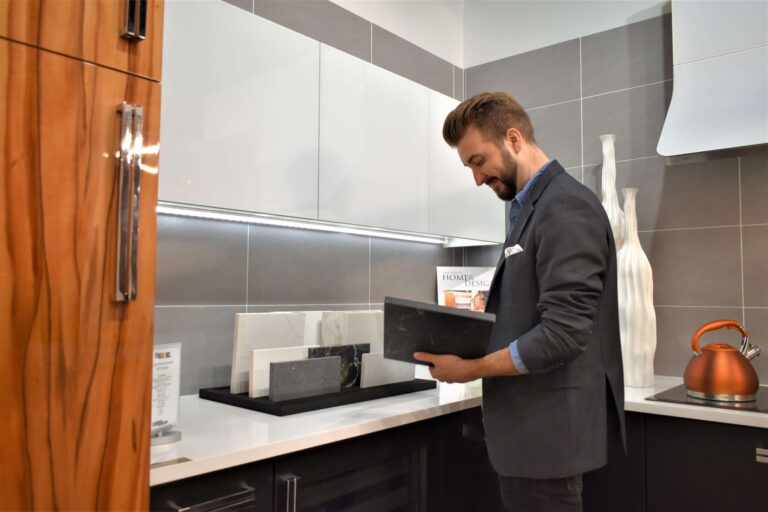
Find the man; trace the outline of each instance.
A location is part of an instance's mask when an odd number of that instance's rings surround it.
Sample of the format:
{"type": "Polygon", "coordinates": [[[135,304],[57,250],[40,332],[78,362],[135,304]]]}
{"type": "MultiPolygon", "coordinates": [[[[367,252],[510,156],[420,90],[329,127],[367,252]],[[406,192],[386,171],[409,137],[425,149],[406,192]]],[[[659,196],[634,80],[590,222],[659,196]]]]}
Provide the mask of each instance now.
{"type": "Polygon", "coordinates": [[[617,304],[616,251],[608,218],[594,194],[562,169],[557,160],[550,160],[536,143],[529,116],[515,100],[505,93],[481,93],[461,103],[444,121],[443,136],[447,143],[456,148],[463,163],[471,169],[477,186],[488,185],[502,200],[510,201],[510,227],[491,287],[486,310],[497,315],[485,358],[466,360],[450,355],[415,353],[415,358],[432,364],[431,375],[442,382],[465,382],[483,377],[483,413],[489,457],[499,476],[505,509],[519,511],[560,511],[581,510],[581,474],[607,464],[607,444],[624,439],[623,382],[617,304]]]}

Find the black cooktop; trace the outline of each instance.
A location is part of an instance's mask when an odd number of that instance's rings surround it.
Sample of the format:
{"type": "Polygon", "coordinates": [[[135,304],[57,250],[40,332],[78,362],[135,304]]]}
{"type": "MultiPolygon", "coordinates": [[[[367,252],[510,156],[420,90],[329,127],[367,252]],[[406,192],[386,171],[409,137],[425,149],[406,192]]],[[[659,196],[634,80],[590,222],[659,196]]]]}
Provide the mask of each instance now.
{"type": "Polygon", "coordinates": [[[686,394],[687,390],[684,385],[680,385],[668,390],[646,398],[646,400],[666,402],[710,407],[757,412],[768,413],[768,386],[760,386],[757,395],[757,400],[750,402],[734,402],[714,401],[691,397],[686,394]]]}

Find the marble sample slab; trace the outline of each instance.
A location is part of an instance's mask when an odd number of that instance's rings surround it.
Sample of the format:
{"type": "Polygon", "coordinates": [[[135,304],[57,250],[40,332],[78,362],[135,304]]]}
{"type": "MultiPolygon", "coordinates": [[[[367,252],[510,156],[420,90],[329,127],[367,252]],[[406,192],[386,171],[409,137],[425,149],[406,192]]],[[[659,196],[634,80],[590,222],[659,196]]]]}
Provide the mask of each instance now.
{"type": "Polygon", "coordinates": [[[235,320],[235,331],[233,343],[232,366],[230,388],[230,393],[242,393],[248,391],[251,365],[251,351],[257,349],[291,347],[305,345],[305,314],[301,312],[271,312],[269,313],[237,313],[235,320]]]}
{"type": "Polygon", "coordinates": [[[415,364],[392,360],[384,358],[383,353],[366,353],[362,355],[361,380],[360,386],[364,388],[388,384],[413,380],[415,376],[415,364]]]}
{"type": "Polygon", "coordinates": [[[354,344],[350,345],[326,346],[309,349],[308,356],[310,359],[315,358],[337,356],[341,357],[340,380],[342,388],[349,388],[355,386],[359,386],[363,353],[370,352],[370,344],[354,344]]]}
{"type": "Polygon", "coordinates": [[[322,319],[320,345],[329,346],[347,344],[370,343],[372,352],[383,352],[383,339],[384,325],[383,310],[361,310],[359,311],[341,311],[325,312],[322,319]]]}
{"type": "Polygon", "coordinates": [[[298,346],[300,347],[285,347],[269,349],[260,349],[251,351],[251,359],[248,386],[248,393],[251,398],[266,396],[270,394],[269,384],[270,380],[270,364],[276,362],[286,362],[298,360],[303,360],[308,358],[308,352],[312,347],[298,346]]]}
{"type": "Polygon", "coordinates": [[[335,356],[287,362],[278,362],[270,364],[269,386],[270,390],[269,399],[273,401],[280,401],[336,392],[340,392],[340,379],[341,357],[335,356]]]}

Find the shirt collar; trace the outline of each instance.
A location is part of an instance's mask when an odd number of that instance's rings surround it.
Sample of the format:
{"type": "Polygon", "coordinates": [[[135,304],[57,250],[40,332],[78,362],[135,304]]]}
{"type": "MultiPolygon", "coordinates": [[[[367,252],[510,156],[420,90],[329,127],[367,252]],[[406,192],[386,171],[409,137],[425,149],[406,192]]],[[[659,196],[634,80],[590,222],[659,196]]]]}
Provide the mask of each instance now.
{"type": "Polygon", "coordinates": [[[531,190],[543,172],[554,160],[550,160],[537,170],[520,191],[515,196],[512,201],[518,203],[516,204],[522,205],[526,201],[529,194],[531,190]]]}

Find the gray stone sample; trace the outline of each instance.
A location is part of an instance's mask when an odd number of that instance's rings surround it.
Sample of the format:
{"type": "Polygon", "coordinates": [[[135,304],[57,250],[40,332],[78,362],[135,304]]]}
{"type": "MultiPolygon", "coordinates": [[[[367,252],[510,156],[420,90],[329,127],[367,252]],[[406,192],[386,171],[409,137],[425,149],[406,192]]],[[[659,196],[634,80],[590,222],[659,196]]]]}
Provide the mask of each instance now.
{"type": "Polygon", "coordinates": [[[269,400],[274,401],[280,401],[336,392],[340,392],[340,381],[341,357],[335,356],[287,362],[271,363],[269,386],[270,391],[269,400]]]}
{"type": "Polygon", "coordinates": [[[345,345],[310,348],[308,354],[308,359],[336,356],[341,357],[340,379],[342,388],[349,388],[360,385],[360,379],[362,364],[362,353],[370,353],[370,345],[366,343],[362,344],[345,345]]]}

